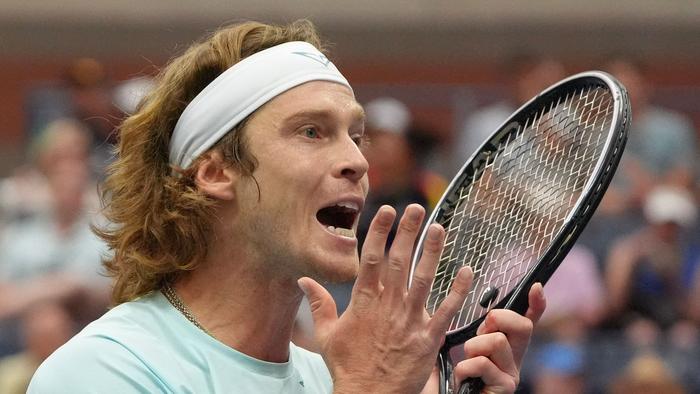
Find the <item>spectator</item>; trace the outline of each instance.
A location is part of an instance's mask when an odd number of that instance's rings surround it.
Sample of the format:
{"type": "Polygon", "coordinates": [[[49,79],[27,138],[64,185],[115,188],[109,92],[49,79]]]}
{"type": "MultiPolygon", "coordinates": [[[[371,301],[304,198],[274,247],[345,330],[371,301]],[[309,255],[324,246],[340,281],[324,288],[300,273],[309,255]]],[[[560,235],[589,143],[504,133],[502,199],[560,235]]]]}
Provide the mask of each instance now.
{"type": "MultiPolygon", "coordinates": [[[[442,180],[443,190],[447,185],[441,177],[420,167],[418,163],[418,158],[407,135],[412,121],[411,113],[407,106],[398,100],[388,97],[380,97],[365,104],[366,116],[366,132],[370,142],[365,151],[365,155],[370,165],[369,174],[371,192],[365,204],[365,212],[371,212],[386,204],[396,207],[399,216],[405,207],[411,203],[417,203],[430,208],[431,197],[435,195],[436,184],[442,180]]],[[[358,239],[362,243],[372,217],[362,216],[358,229],[358,239]]],[[[391,243],[395,230],[390,234],[387,248],[391,243]]],[[[433,197],[432,202],[436,202],[433,197]]]]}
{"type": "Polygon", "coordinates": [[[591,330],[597,326],[603,317],[606,310],[606,300],[605,288],[599,266],[592,252],[580,244],[576,244],[567,255],[557,270],[544,287],[548,305],[537,327],[532,359],[533,368],[525,378],[531,384],[533,393],[541,394],[552,393],[582,393],[593,384],[585,375],[589,370],[587,354],[584,350],[591,339],[591,330]]]}
{"type": "Polygon", "coordinates": [[[669,394],[682,394],[686,392],[677,379],[665,365],[662,359],[653,354],[642,354],[632,359],[624,371],[610,384],[610,394],[625,394],[629,393],[642,394],[656,394],[660,393],[669,394]]]}
{"type": "Polygon", "coordinates": [[[150,92],[154,85],[154,81],[151,77],[143,76],[138,76],[118,83],[113,90],[113,94],[114,104],[125,114],[130,115],[137,111],[139,105],[144,96],[150,92]]]}
{"type": "Polygon", "coordinates": [[[79,324],[87,323],[97,317],[105,308],[108,299],[109,281],[100,275],[101,254],[105,252],[104,244],[91,232],[90,225],[93,218],[90,211],[95,189],[91,188],[87,159],[89,140],[77,123],[64,120],[53,122],[39,138],[37,148],[37,164],[44,179],[50,202],[45,212],[38,212],[25,220],[12,222],[6,226],[0,238],[0,335],[0,355],[18,349],[18,318],[35,303],[46,301],[58,302],[66,306],[79,324]]]}
{"type": "Polygon", "coordinates": [[[694,223],[697,216],[697,209],[691,195],[683,189],[667,187],[659,187],[649,192],[644,205],[644,214],[648,224],[636,232],[620,239],[612,247],[606,266],[606,283],[608,289],[611,315],[617,324],[627,328],[632,339],[642,343],[652,342],[661,331],[682,324],[693,316],[688,310],[688,298],[697,269],[694,265],[697,261],[685,258],[684,253],[687,247],[685,236],[688,228],[694,223]]]}
{"type": "Polygon", "coordinates": [[[54,83],[38,86],[29,93],[26,108],[29,135],[33,138],[42,132],[48,124],[58,119],[67,118],[75,118],[84,124],[90,132],[92,144],[91,153],[91,176],[101,179],[105,168],[112,160],[113,145],[116,141],[115,126],[123,118],[123,113],[115,103],[120,97],[114,97],[113,88],[113,83],[109,77],[104,65],[96,59],[84,57],[75,59],[66,69],[63,79],[54,83]]]}
{"type": "Polygon", "coordinates": [[[17,354],[0,359],[0,393],[7,394],[15,394],[26,393],[30,379],[40,364],[54,351],[69,339],[75,332],[72,319],[61,305],[51,302],[44,302],[29,308],[22,318],[22,328],[25,350],[17,354]]]}
{"type": "Polygon", "coordinates": [[[446,177],[452,178],[456,173],[456,169],[451,168],[453,164],[443,158],[450,156],[443,154],[447,150],[441,146],[445,144],[438,135],[439,133],[428,127],[415,124],[412,124],[405,133],[410,146],[410,148],[414,155],[417,168],[420,168],[419,188],[427,199],[429,207],[435,207],[442,196],[448,185],[446,177]],[[438,163],[445,161],[443,164],[438,163]]]}
{"type": "Polygon", "coordinates": [[[578,346],[561,343],[552,343],[544,346],[538,350],[535,359],[535,371],[532,383],[532,394],[560,394],[562,393],[573,394],[585,393],[584,364],[584,357],[583,352],[578,346]]]}
{"type": "Polygon", "coordinates": [[[548,303],[547,308],[539,323],[538,332],[555,339],[572,343],[580,343],[586,339],[589,330],[597,326],[600,322],[606,309],[605,301],[606,297],[603,279],[594,255],[586,247],[576,244],[569,252],[557,270],[548,281],[544,288],[548,303]]]}
{"type": "MultiPolygon", "coordinates": [[[[26,219],[40,215],[48,214],[51,209],[52,199],[47,176],[54,169],[56,164],[70,161],[85,162],[89,160],[91,139],[88,131],[82,123],[72,119],[62,118],[50,122],[42,133],[32,140],[28,152],[28,163],[17,168],[11,176],[0,181],[0,223],[5,224],[26,219]]],[[[96,209],[98,200],[94,197],[88,202],[96,209]]]]}
{"type": "Polygon", "coordinates": [[[509,87],[509,97],[490,105],[477,110],[468,118],[458,135],[453,154],[456,169],[460,168],[465,160],[477,150],[490,134],[494,132],[515,110],[546,88],[564,77],[565,71],[561,63],[551,58],[542,58],[527,54],[516,56],[510,60],[504,69],[504,73],[508,79],[509,87]]]}
{"type": "Polygon", "coordinates": [[[698,155],[696,135],[691,122],[687,117],[656,105],[652,104],[653,91],[645,79],[640,65],[626,59],[614,59],[603,68],[616,77],[628,90],[633,112],[633,120],[629,134],[625,155],[622,160],[622,167],[615,186],[626,189],[627,197],[632,204],[641,205],[647,193],[657,185],[664,184],[692,190],[694,186],[695,176],[695,165],[698,155]]]}
{"type": "Polygon", "coordinates": [[[627,89],[631,101],[633,117],[626,147],[618,170],[597,211],[581,237],[581,242],[593,250],[600,261],[604,261],[615,238],[635,232],[644,225],[642,218],[642,207],[647,194],[657,186],[668,185],[694,191],[696,165],[698,156],[697,143],[695,132],[689,119],[680,114],[652,104],[653,93],[642,72],[642,68],[634,62],[624,59],[614,59],[601,67],[618,79],[627,89]]]}

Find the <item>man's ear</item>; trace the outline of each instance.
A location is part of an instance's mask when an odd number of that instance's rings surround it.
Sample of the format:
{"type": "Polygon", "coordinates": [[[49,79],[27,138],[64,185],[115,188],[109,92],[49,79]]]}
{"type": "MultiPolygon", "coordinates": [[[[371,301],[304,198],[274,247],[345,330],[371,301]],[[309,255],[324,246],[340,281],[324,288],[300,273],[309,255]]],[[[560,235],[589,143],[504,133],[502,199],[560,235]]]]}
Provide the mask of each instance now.
{"type": "Polygon", "coordinates": [[[211,197],[221,200],[233,200],[235,195],[234,190],[234,185],[240,175],[229,163],[225,162],[223,157],[220,152],[214,150],[204,154],[199,162],[199,165],[195,174],[195,183],[200,190],[205,194],[211,197]]]}

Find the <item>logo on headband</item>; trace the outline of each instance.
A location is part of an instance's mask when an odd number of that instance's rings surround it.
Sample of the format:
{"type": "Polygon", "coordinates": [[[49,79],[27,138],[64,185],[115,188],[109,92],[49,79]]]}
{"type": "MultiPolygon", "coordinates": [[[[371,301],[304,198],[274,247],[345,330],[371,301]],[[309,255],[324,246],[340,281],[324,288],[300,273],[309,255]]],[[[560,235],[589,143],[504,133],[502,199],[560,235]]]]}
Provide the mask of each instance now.
{"type": "Polygon", "coordinates": [[[325,67],[328,67],[328,64],[330,64],[330,60],[324,55],[319,53],[305,52],[293,52],[293,54],[295,54],[303,56],[311,59],[316,61],[320,63],[325,67]]]}

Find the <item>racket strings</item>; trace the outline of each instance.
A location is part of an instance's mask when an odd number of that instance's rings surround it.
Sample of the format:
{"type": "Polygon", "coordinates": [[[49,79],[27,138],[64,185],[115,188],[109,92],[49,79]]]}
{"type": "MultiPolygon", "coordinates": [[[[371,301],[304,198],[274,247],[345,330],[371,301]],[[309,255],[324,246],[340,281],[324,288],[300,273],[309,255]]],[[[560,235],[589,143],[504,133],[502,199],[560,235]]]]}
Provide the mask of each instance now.
{"type": "Polygon", "coordinates": [[[452,321],[451,330],[463,327],[481,316],[510,292],[531,269],[558,234],[595,168],[605,144],[613,119],[614,101],[609,91],[596,86],[573,92],[545,106],[530,117],[519,128],[500,141],[495,149],[486,155],[483,163],[472,175],[473,181],[454,194],[453,203],[442,224],[446,229],[446,241],[427,306],[431,315],[443,301],[456,274],[462,266],[469,265],[474,272],[474,282],[460,312],[452,321]]]}

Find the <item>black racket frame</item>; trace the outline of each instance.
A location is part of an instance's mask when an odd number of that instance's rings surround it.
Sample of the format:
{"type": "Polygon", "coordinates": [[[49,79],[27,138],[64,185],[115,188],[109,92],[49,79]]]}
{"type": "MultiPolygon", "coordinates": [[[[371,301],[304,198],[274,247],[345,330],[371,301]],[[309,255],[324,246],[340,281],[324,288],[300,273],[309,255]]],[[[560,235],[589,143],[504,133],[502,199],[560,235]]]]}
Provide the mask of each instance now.
{"type": "MultiPolygon", "coordinates": [[[[429,218],[421,235],[413,260],[411,278],[420,257],[428,226],[432,223],[439,223],[445,227],[451,218],[447,215],[452,212],[458,201],[455,195],[460,189],[456,186],[473,183],[482,173],[480,169],[489,163],[489,158],[498,148],[499,142],[509,139],[512,134],[522,132],[526,121],[565,95],[587,87],[598,86],[611,90],[619,112],[614,115],[612,127],[613,131],[606,142],[604,157],[598,163],[591,177],[570,215],[539,260],[515,288],[490,309],[500,308],[511,309],[523,315],[528,309],[528,290],[536,281],[545,284],[567,254],[594,213],[612,179],[625,147],[631,119],[631,111],[626,90],[613,76],[600,71],[588,71],[571,76],[551,86],[525,104],[499,127],[466,162],[448,187],[429,218]]],[[[439,354],[441,393],[446,393],[449,386],[446,378],[452,375],[452,364],[449,353],[450,349],[474,336],[485,315],[466,326],[447,333],[445,342],[439,354]]],[[[467,384],[463,384],[460,393],[479,392],[482,384],[478,379],[469,380],[467,384]]]]}

